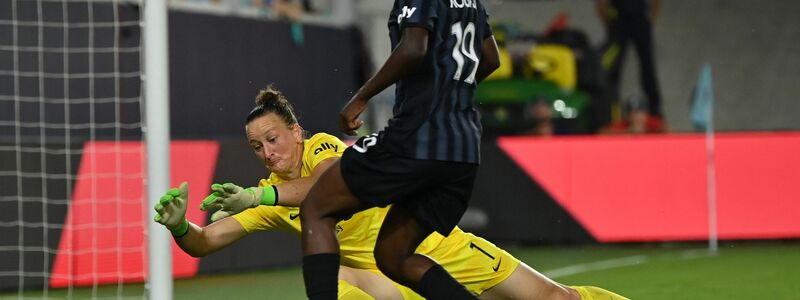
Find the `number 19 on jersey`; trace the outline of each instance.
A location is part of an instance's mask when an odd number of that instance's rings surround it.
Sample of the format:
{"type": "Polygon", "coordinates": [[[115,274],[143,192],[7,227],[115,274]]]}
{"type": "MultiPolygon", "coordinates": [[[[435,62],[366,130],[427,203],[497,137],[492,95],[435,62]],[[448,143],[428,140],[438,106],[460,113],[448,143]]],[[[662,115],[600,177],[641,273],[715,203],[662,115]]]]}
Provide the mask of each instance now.
{"type": "Polygon", "coordinates": [[[473,22],[467,22],[465,27],[460,21],[451,25],[451,34],[456,36],[456,42],[452,51],[452,56],[457,65],[453,78],[453,79],[457,81],[462,79],[462,72],[465,61],[464,57],[465,57],[473,61],[473,66],[470,73],[463,81],[470,84],[474,83],[479,60],[474,49],[475,35],[475,26],[473,22]]]}

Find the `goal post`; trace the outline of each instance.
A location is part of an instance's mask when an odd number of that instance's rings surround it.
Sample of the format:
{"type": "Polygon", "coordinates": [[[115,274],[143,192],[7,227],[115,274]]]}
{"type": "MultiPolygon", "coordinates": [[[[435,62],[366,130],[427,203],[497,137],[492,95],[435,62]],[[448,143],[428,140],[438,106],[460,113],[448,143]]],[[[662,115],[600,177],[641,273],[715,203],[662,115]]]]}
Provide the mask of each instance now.
{"type": "Polygon", "coordinates": [[[0,0],[0,298],[34,299],[141,298],[172,299],[171,239],[167,230],[152,221],[153,203],[170,186],[169,163],[167,28],[167,9],[165,0],[0,0]],[[128,284],[146,282],[147,292],[139,285],[128,284]]]}
{"type": "MultiPolygon", "coordinates": [[[[169,155],[170,132],[169,127],[169,77],[168,68],[167,5],[164,0],[147,0],[144,4],[144,30],[145,70],[145,137],[147,153],[147,189],[148,207],[153,207],[161,196],[169,187],[170,182],[169,155]]],[[[172,277],[172,258],[170,237],[167,231],[159,224],[152,222],[155,213],[151,208],[147,215],[148,233],[149,294],[151,299],[172,299],[173,290],[172,277]]]]}

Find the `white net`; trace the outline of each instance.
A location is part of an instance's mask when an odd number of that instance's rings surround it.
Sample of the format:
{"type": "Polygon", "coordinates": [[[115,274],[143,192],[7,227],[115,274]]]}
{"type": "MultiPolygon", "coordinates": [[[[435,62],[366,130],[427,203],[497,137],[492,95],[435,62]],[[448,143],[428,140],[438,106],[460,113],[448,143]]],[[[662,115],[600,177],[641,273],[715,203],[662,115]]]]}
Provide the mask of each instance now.
{"type": "Polygon", "coordinates": [[[143,145],[141,141],[141,99],[142,91],[140,15],[138,5],[129,1],[75,0],[0,0],[0,298],[106,298],[145,297],[141,284],[130,288],[123,283],[143,281],[146,269],[145,252],[143,145]]]}

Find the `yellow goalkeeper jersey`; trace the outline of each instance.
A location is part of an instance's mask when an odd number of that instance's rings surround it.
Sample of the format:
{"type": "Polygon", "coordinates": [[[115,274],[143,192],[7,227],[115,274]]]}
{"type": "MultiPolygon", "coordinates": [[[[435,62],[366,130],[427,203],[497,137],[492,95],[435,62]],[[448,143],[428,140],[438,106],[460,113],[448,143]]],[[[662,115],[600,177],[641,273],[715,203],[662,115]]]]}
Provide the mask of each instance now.
{"type": "MultiPolygon", "coordinates": [[[[373,255],[373,250],[380,227],[388,210],[387,208],[373,208],[355,214],[350,218],[337,223],[336,230],[340,244],[341,265],[361,269],[377,269],[373,255]]],[[[247,233],[263,230],[283,230],[301,234],[299,214],[299,208],[293,207],[271,206],[258,206],[233,216],[243,227],[247,233]]],[[[340,157],[347,146],[340,140],[334,136],[323,133],[318,133],[304,141],[304,152],[302,156],[302,177],[310,176],[315,167],[323,160],[340,157]]],[[[419,248],[432,249],[436,247],[443,238],[440,234],[432,234],[419,248]]],[[[275,185],[285,181],[272,173],[269,178],[260,180],[259,186],[275,185]]]]}
{"type": "MultiPolygon", "coordinates": [[[[519,266],[519,261],[508,253],[489,242],[455,227],[447,238],[434,232],[421,243],[416,252],[431,257],[443,266],[457,280],[466,286],[469,290],[478,295],[506,279],[519,266]]],[[[337,223],[336,230],[340,244],[341,265],[358,269],[366,269],[379,273],[373,254],[373,250],[382,223],[390,206],[382,208],[372,208],[355,214],[350,218],[337,223]]],[[[247,233],[263,230],[281,230],[301,234],[299,214],[299,207],[259,206],[233,216],[243,227],[247,233]]],[[[310,176],[315,167],[323,160],[340,157],[347,146],[340,140],[329,134],[319,133],[304,141],[304,151],[302,159],[302,177],[310,176]]],[[[260,180],[259,186],[279,184],[285,182],[272,173],[269,178],[260,180]]],[[[423,299],[406,287],[396,284],[405,299],[423,299]]]]}
{"type": "MultiPolygon", "coordinates": [[[[386,209],[371,209],[364,212],[355,214],[349,219],[338,223],[336,229],[340,243],[341,264],[355,268],[376,268],[372,254],[375,242],[382,220],[386,213],[386,209]]],[[[258,206],[233,216],[243,227],[247,233],[263,230],[282,230],[301,234],[299,214],[299,208],[295,207],[269,206],[258,206]]],[[[302,157],[302,164],[301,177],[308,177],[319,163],[327,159],[340,157],[347,146],[340,140],[334,136],[323,133],[318,133],[304,141],[304,151],[302,157]]],[[[285,181],[272,173],[268,179],[260,179],[259,186],[274,185],[279,184],[285,181]]]]}

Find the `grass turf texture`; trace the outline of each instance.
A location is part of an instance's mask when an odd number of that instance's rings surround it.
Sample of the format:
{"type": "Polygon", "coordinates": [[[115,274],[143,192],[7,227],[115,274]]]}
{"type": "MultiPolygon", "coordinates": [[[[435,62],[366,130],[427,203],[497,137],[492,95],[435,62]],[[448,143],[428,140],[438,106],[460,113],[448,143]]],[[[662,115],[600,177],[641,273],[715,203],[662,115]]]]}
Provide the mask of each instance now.
{"type": "MultiPolygon", "coordinates": [[[[505,247],[508,251],[538,270],[565,284],[572,285],[596,285],[635,299],[800,299],[800,241],[767,241],[763,242],[722,242],[718,253],[714,255],[707,252],[703,244],[666,243],[652,244],[621,244],[565,247],[505,247]]],[[[216,275],[205,275],[175,281],[175,299],[305,299],[300,268],[288,268],[258,272],[216,275]]],[[[91,298],[93,294],[103,298],[117,296],[119,288],[115,285],[98,287],[95,292],[90,288],[75,288],[72,292],[72,298],[79,299],[91,298]]],[[[144,291],[143,284],[125,285],[121,291],[123,296],[140,298],[144,291]]],[[[48,297],[52,299],[67,298],[67,290],[49,290],[48,297]]],[[[24,298],[37,299],[43,296],[42,291],[25,291],[24,298]]],[[[0,299],[17,299],[18,293],[0,293],[0,299]]]]}

